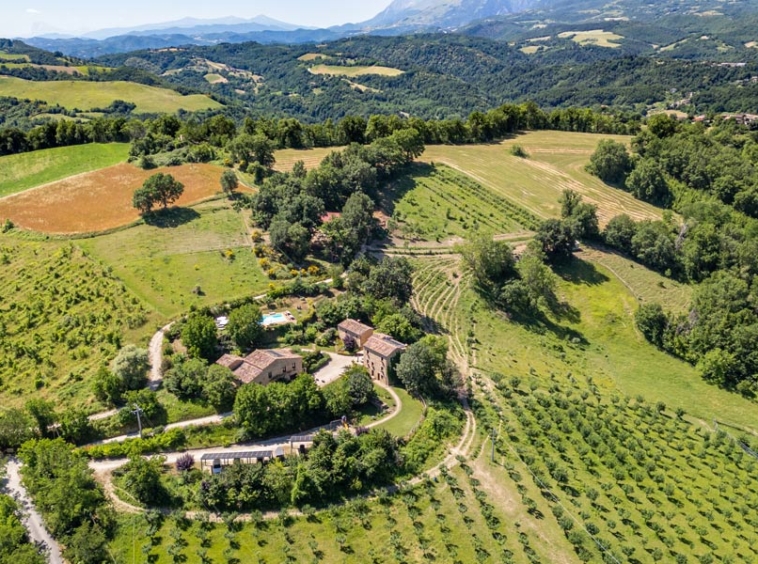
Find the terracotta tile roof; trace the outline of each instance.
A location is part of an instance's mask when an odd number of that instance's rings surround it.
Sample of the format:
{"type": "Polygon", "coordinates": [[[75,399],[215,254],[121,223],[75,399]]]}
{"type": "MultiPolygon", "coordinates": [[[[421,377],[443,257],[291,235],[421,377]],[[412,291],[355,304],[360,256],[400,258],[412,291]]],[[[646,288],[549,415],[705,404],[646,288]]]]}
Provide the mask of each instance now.
{"type": "Polygon", "coordinates": [[[233,370],[243,363],[244,359],[235,355],[224,354],[221,358],[216,361],[215,363],[233,370]]]}
{"type": "Polygon", "coordinates": [[[374,333],[367,341],[364,345],[365,350],[379,355],[383,357],[387,358],[402,351],[406,348],[405,344],[399,342],[387,335],[378,333],[374,333]]]}
{"type": "Polygon", "coordinates": [[[233,372],[236,379],[244,383],[250,383],[256,379],[274,363],[279,360],[294,360],[302,358],[288,349],[284,349],[270,350],[263,349],[255,351],[246,357],[242,358],[232,355],[224,355],[216,363],[221,365],[229,367],[233,372]]]}
{"type": "Polygon", "coordinates": [[[352,319],[346,319],[338,325],[338,329],[350,333],[357,335],[361,335],[368,331],[372,331],[373,328],[357,321],[352,319]]]}

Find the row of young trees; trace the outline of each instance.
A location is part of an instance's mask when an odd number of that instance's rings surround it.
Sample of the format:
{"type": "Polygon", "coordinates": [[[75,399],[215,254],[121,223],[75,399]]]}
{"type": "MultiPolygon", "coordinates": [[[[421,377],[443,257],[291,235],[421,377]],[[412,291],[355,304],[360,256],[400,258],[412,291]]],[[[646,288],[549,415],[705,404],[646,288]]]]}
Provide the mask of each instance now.
{"type": "Polygon", "coordinates": [[[605,180],[630,191],[638,198],[671,208],[682,216],[677,222],[669,211],[661,221],[634,221],[625,215],[612,218],[601,235],[605,243],[667,276],[697,284],[688,315],[666,314],[660,304],[645,304],[637,314],[638,327],[652,343],[697,365],[705,379],[736,390],[751,398],[758,394],[758,362],[750,344],[758,331],[758,318],[751,304],[758,272],[758,208],[751,203],[758,200],[758,133],[731,120],[717,119],[709,130],[701,124],[682,123],[665,115],[648,119],[648,128],[632,140],[633,156],[622,144],[602,142],[587,168],[605,180]]]}

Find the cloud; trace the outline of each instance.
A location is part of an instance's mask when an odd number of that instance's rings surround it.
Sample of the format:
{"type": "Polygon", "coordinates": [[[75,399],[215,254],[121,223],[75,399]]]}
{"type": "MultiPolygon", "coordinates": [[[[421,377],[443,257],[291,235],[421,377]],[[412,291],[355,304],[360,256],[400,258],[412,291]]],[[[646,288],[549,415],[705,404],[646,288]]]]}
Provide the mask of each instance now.
{"type": "Polygon", "coordinates": [[[39,10],[31,8],[30,8],[26,10],[27,13],[32,14],[39,14],[43,13],[39,10]]]}

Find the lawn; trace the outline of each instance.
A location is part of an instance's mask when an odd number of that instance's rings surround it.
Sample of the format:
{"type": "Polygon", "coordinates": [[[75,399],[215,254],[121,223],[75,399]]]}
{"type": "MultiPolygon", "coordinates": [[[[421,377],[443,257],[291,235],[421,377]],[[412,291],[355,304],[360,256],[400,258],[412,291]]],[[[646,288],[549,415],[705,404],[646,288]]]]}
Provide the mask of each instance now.
{"type": "Polygon", "coordinates": [[[400,398],[402,405],[402,409],[399,414],[377,427],[384,429],[393,434],[400,437],[405,437],[420,423],[424,410],[423,404],[418,400],[411,397],[404,389],[395,387],[394,390],[400,398]]]}
{"type": "Polygon", "coordinates": [[[0,218],[7,217],[13,220],[16,225],[24,229],[45,233],[66,235],[96,233],[128,225],[139,220],[141,216],[132,203],[134,191],[141,186],[147,178],[159,172],[170,174],[184,184],[184,192],[177,202],[177,206],[188,206],[212,197],[220,192],[219,180],[223,168],[209,164],[189,164],[146,171],[126,162],[114,166],[83,174],[10,196],[0,201],[0,218]]]}
{"type": "Polygon", "coordinates": [[[67,81],[29,81],[13,77],[0,77],[0,95],[25,99],[41,100],[53,105],[58,104],[68,109],[77,109],[81,111],[107,107],[116,100],[123,100],[137,104],[136,113],[173,113],[180,110],[195,111],[219,108],[223,106],[205,95],[194,95],[184,96],[172,90],[123,81],[111,82],[67,81]]]}
{"type": "Polygon", "coordinates": [[[129,144],[93,144],[56,148],[0,157],[0,197],[83,173],[112,166],[127,159],[129,150],[129,144]]]}
{"type": "Polygon", "coordinates": [[[609,186],[585,171],[584,167],[601,139],[613,139],[625,143],[630,141],[629,137],[549,131],[538,131],[516,136],[504,142],[484,145],[442,146],[428,146],[421,160],[427,162],[442,163],[464,172],[486,187],[543,218],[556,217],[560,214],[559,198],[562,191],[568,187],[583,195],[586,200],[599,206],[598,215],[603,225],[615,215],[626,213],[635,219],[658,218],[662,217],[662,210],[639,200],[627,193],[609,186]],[[528,154],[529,158],[521,158],[510,155],[509,148],[516,144],[522,146],[528,154]]]}
{"type": "Polygon", "coordinates": [[[367,75],[375,75],[393,77],[404,74],[404,71],[395,68],[380,66],[339,66],[320,64],[311,67],[308,69],[312,74],[338,76],[355,77],[367,75]]]}
{"type": "Polygon", "coordinates": [[[242,214],[234,211],[225,200],[207,202],[188,210],[179,224],[173,227],[166,227],[143,224],[106,235],[80,241],[80,245],[100,261],[112,268],[115,274],[138,296],[165,319],[172,318],[194,306],[209,305],[249,295],[264,293],[268,288],[268,282],[251,251],[247,229],[242,214]],[[227,249],[233,252],[232,259],[225,256],[227,249]]]}

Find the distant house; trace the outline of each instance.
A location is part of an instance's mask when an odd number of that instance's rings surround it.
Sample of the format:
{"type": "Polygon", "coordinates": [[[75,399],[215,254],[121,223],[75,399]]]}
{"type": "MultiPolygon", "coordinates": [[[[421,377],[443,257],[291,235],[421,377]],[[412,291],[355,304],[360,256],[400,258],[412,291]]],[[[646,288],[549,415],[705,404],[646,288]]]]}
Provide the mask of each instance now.
{"type": "Polygon", "coordinates": [[[217,364],[227,367],[232,371],[236,380],[244,384],[253,382],[263,385],[282,380],[289,381],[303,372],[303,359],[288,349],[280,349],[274,350],[262,349],[253,352],[245,358],[227,354],[218,359],[217,364]]]}
{"type": "Polygon", "coordinates": [[[349,337],[355,341],[357,348],[363,347],[366,342],[373,334],[373,328],[352,319],[346,319],[337,326],[339,338],[344,342],[349,337]]]}
{"type": "Polygon", "coordinates": [[[375,333],[363,344],[364,352],[363,364],[373,379],[388,384],[390,371],[397,356],[406,349],[406,345],[397,341],[389,336],[379,333],[375,333]]]}

